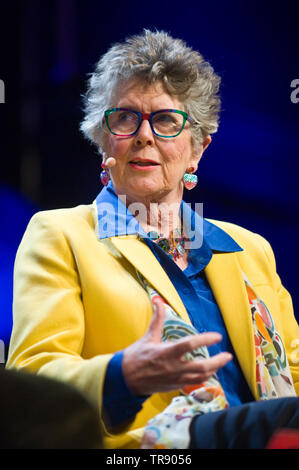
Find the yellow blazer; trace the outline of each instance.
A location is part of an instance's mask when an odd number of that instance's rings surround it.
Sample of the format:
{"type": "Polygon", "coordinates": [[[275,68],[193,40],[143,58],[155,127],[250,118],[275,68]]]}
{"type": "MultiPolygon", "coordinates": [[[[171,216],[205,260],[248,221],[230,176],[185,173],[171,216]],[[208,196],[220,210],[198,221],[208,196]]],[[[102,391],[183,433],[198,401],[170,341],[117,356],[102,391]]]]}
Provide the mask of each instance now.
{"type": "MultiPolygon", "coordinates": [[[[190,322],[185,307],[170,280],[148,247],[134,235],[117,237],[99,241],[95,231],[97,216],[93,205],[84,205],[74,208],[40,212],[34,215],[29,224],[17,253],[15,267],[13,314],[14,323],[7,366],[28,370],[70,383],[85,393],[98,408],[104,432],[104,447],[109,448],[138,448],[143,427],[151,417],[163,410],[177,392],[155,394],[145,401],[142,409],[131,422],[127,423],[117,432],[108,429],[102,418],[102,391],[106,367],[113,354],[134,342],[146,332],[152,315],[152,305],[146,292],[137,280],[136,267],[182,318],[190,322]]],[[[282,285],[276,271],[274,258],[270,245],[261,236],[229,223],[212,221],[230,235],[245,251],[234,253],[215,253],[205,270],[208,279],[223,316],[232,343],[242,369],[253,395],[257,399],[254,340],[250,310],[241,270],[244,272],[268,307],[285,344],[297,394],[299,394],[299,328],[293,314],[291,298],[282,285]]]]}

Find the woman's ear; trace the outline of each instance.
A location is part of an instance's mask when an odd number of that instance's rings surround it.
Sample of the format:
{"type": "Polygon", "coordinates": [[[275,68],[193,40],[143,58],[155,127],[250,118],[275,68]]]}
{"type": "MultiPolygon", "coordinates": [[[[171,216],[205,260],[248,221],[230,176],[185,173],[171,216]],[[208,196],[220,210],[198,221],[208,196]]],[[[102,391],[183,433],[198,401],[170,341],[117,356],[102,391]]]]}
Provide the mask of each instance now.
{"type": "Polygon", "coordinates": [[[202,154],[210,144],[212,140],[211,136],[209,134],[204,140],[202,145],[203,149],[202,147],[202,154]]]}
{"type": "Polygon", "coordinates": [[[204,152],[212,141],[212,139],[210,135],[207,135],[201,145],[197,148],[199,149],[194,149],[192,161],[190,162],[190,166],[193,166],[196,171],[199,163],[199,162],[201,159],[204,152]]]}

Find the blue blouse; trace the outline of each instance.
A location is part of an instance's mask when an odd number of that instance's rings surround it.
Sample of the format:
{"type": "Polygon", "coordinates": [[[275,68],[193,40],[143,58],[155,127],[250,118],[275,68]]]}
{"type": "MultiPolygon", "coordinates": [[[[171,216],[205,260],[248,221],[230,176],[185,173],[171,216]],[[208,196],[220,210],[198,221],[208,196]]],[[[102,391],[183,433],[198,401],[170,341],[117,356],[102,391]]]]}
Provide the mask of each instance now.
{"type": "MultiPolygon", "coordinates": [[[[189,229],[202,232],[197,236],[202,238],[201,247],[190,250],[188,260],[188,267],[183,272],[175,263],[157,244],[153,243],[124,204],[119,200],[110,181],[96,198],[98,214],[98,235],[99,239],[123,235],[138,234],[149,247],[165,271],[175,287],[188,313],[191,322],[198,332],[217,331],[222,335],[222,342],[207,348],[211,356],[223,351],[227,351],[233,353],[233,360],[217,371],[217,375],[231,407],[254,400],[243,374],[235,354],[220,311],[206,277],[204,270],[212,258],[214,251],[221,252],[233,252],[243,250],[228,234],[218,227],[204,219],[187,204],[183,200],[181,209],[187,214],[186,220],[190,221],[189,229]]],[[[142,403],[148,397],[138,397],[131,393],[124,379],[121,365],[123,352],[119,351],[113,356],[108,365],[104,384],[103,405],[111,425],[118,425],[133,417],[142,407],[142,403]]]]}

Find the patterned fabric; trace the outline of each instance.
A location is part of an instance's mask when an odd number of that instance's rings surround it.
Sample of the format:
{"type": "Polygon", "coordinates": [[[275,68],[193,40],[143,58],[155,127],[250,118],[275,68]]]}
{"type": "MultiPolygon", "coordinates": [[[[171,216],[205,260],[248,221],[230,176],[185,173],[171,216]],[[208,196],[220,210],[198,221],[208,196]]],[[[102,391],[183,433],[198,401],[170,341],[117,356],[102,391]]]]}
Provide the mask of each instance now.
{"type": "Polygon", "coordinates": [[[275,327],[274,321],[267,307],[260,297],[258,296],[250,282],[243,272],[243,275],[250,305],[253,324],[256,358],[256,378],[259,396],[259,400],[264,400],[287,396],[296,396],[285,350],[281,337],[275,327]]]}
{"type": "MultiPolygon", "coordinates": [[[[164,411],[153,418],[147,423],[141,444],[142,449],[181,449],[188,448],[190,443],[190,434],[189,430],[192,419],[205,413],[218,411],[228,408],[229,404],[216,374],[198,385],[185,386],[180,391],[180,396],[176,397],[164,411]]],[[[277,397],[288,396],[296,396],[283,343],[275,327],[273,319],[264,302],[259,298],[250,282],[243,273],[252,316],[256,356],[256,374],[259,399],[264,400],[277,397]]],[[[175,341],[185,336],[198,334],[197,330],[183,320],[149,284],[140,273],[137,273],[142,284],[148,293],[153,305],[159,302],[163,304],[165,311],[165,318],[161,341],[175,341]]],[[[209,357],[208,349],[204,346],[185,355],[185,360],[204,359],[209,357]]]]}

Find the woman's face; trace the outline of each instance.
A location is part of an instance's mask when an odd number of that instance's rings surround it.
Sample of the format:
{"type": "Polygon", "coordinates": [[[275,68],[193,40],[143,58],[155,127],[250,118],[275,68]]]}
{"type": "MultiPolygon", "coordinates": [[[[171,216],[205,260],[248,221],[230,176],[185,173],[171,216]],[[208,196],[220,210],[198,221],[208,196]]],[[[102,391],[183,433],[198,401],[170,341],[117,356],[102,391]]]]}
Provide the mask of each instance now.
{"type": "MultiPolygon", "coordinates": [[[[127,202],[144,201],[160,202],[158,201],[177,202],[181,200],[183,192],[183,184],[182,179],[186,169],[192,167],[196,169],[203,152],[211,140],[209,136],[203,146],[195,151],[191,141],[190,125],[187,121],[183,130],[176,138],[165,138],[154,135],[147,120],[143,120],[138,132],[134,135],[129,137],[115,136],[107,131],[105,150],[107,157],[114,157],[116,163],[109,171],[115,191],[119,195],[126,195],[127,202]],[[136,160],[145,161],[150,160],[146,166],[135,164],[136,160]]],[[[173,109],[184,110],[181,102],[174,96],[169,95],[164,89],[161,83],[149,85],[134,80],[128,82],[118,90],[115,96],[114,107],[127,108],[144,113],[149,113],[163,109],[173,109]]]]}

